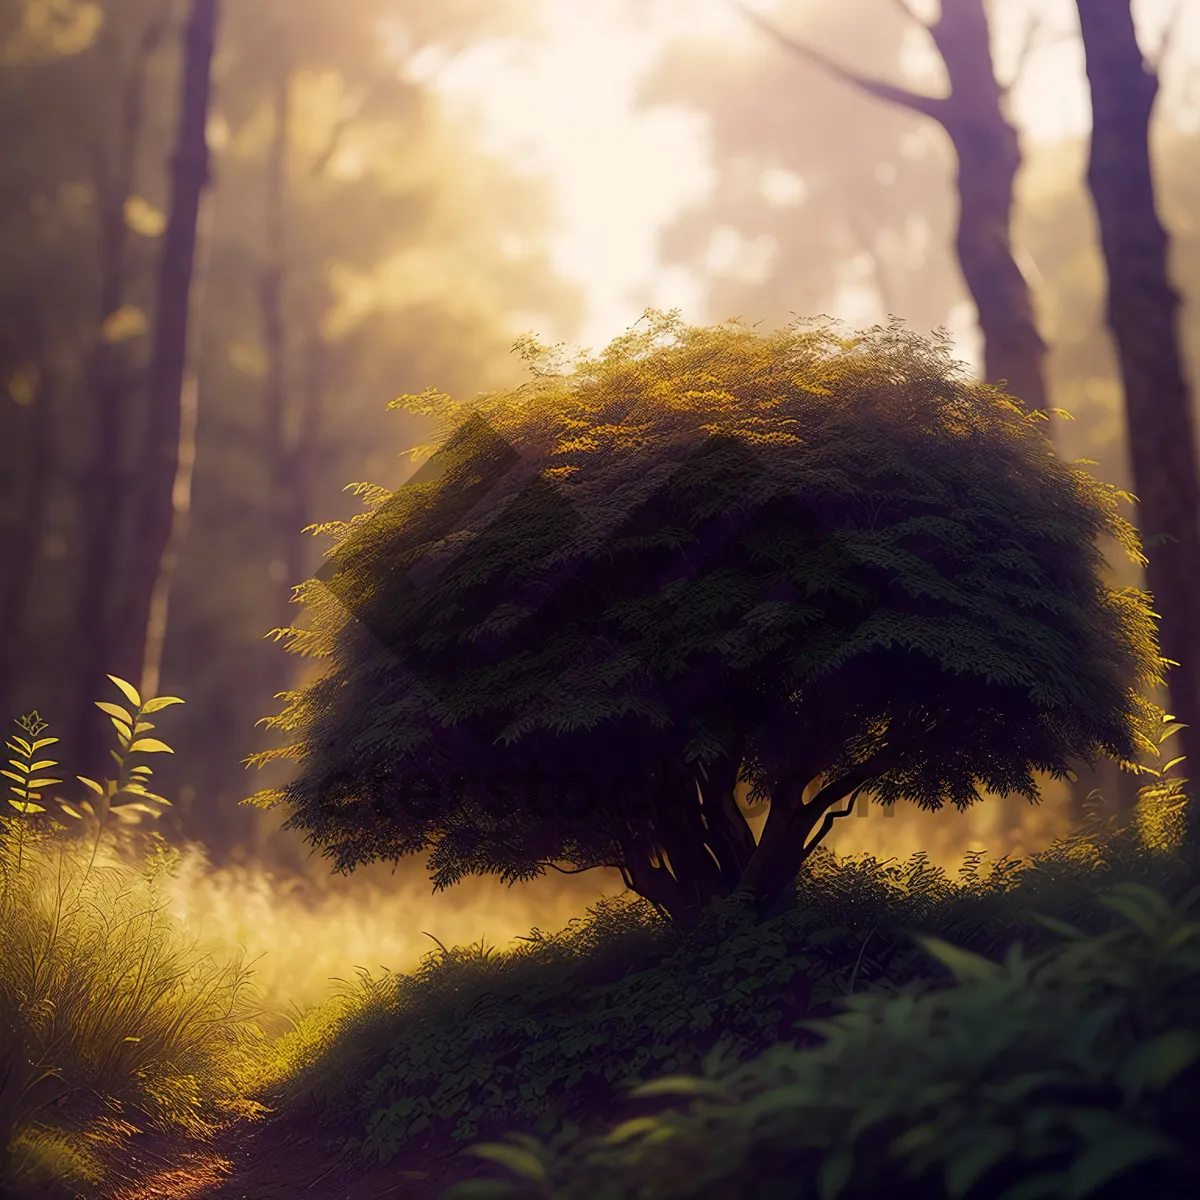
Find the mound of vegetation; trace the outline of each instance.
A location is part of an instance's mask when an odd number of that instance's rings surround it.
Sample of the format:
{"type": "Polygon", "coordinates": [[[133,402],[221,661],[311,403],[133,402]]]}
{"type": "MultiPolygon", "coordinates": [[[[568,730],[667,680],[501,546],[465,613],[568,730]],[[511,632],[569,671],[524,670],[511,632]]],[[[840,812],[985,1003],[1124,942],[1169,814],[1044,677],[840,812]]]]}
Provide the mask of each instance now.
{"type": "Polygon", "coordinates": [[[783,912],[764,920],[737,897],[710,908],[698,927],[682,933],[643,901],[608,901],[555,936],[535,932],[525,945],[503,954],[476,948],[432,952],[415,974],[369,981],[317,1038],[297,1031],[290,1074],[256,1096],[285,1113],[303,1114],[360,1154],[386,1161],[405,1151],[452,1146],[512,1129],[548,1137],[621,1115],[629,1086],[668,1072],[699,1071],[712,1054],[720,1061],[747,1062],[774,1045],[812,1045],[817,1037],[805,1021],[839,1012],[847,995],[898,995],[941,972],[911,936],[917,931],[970,947],[975,954],[1002,954],[1017,936],[1035,953],[1054,942],[1036,914],[1049,912],[1094,934],[1103,929],[1108,912],[1097,900],[1097,886],[1152,884],[1170,898],[1184,894],[1191,867],[1178,850],[1182,797],[1175,783],[1143,789],[1136,825],[1094,824],[1027,863],[1001,862],[985,870],[976,860],[954,881],[919,855],[904,865],[815,854],[783,912]]]}
{"type": "MultiPolygon", "coordinates": [[[[474,1180],[451,1189],[446,1200],[488,1196],[525,1200],[715,1200],[726,1197],[834,1200],[874,1197],[1015,1200],[1195,1196],[1200,1188],[1194,1129],[1200,1110],[1200,894],[1193,862],[1135,850],[1133,838],[1112,835],[1091,845],[1099,853],[1090,883],[1059,848],[1006,891],[1005,906],[1042,935],[1009,944],[1001,962],[928,934],[912,939],[926,961],[897,989],[895,978],[844,999],[836,1016],[802,1023],[818,1046],[784,1038],[749,1062],[723,1052],[710,1053],[697,1074],[662,1077],[632,1091],[643,1104],[656,1106],[600,1132],[564,1128],[549,1143],[522,1131],[471,1151],[504,1167],[505,1178],[474,1180]],[[1032,914],[1023,901],[1051,899],[1085,908],[1092,933],[1056,916],[1032,914]],[[957,986],[937,986],[940,976],[953,976],[957,986]],[[1129,877],[1158,877],[1157,888],[1129,877]]],[[[951,907],[976,907],[980,898],[967,886],[951,907]]],[[[1164,796],[1142,798],[1162,818],[1164,796]]]]}

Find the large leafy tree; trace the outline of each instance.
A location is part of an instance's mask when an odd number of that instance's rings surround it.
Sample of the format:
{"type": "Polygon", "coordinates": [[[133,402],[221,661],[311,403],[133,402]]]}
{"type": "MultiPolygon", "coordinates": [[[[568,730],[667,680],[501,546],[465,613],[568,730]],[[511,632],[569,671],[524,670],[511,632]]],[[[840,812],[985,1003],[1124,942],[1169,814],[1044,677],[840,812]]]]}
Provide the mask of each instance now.
{"type": "Polygon", "coordinates": [[[801,326],[763,336],[737,323],[689,330],[672,313],[565,372],[542,365],[529,384],[461,406],[434,392],[396,402],[436,419],[440,449],[398,493],[367,489],[368,512],[342,527],[333,558],[305,590],[310,627],[291,631],[291,649],[329,658],[330,670],[290,698],[273,725],[298,733],[293,745],[258,757],[300,759],[298,778],[255,799],[290,804],[290,821],[341,868],[425,851],[436,888],[487,871],[514,882],[546,871],[617,866],[630,886],[685,923],[713,898],[747,889],[764,908],[793,882],[810,851],[862,794],[965,809],[986,789],[1038,798],[1036,771],[1065,776],[1069,759],[1108,756],[1130,766],[1160,727],[1145,690],[1161,679],[1152,616],[1141,593],[1104,586],[1096,537],[1110,533],[1137,557],[1137,533],[1117,512],[1115,490],[1054,456],[1040,415],[964,374],[941,342],[929,342],[894,324],[852,337],[801,326]],[[757,841],[735,796],[739,781],[771,809],[757,841]]]}

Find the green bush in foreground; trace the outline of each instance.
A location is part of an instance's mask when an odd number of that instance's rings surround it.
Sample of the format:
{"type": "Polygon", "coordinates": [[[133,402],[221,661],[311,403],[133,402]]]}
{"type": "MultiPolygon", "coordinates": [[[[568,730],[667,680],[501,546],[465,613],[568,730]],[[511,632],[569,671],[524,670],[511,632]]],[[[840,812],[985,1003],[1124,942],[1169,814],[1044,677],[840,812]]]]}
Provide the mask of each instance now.
{"type": "Polygon", "coordinates": [[[933,991],[919,981],[892,998],[874,993],[849,997],[844,1014],[808,1025],[826,1040],[814,1049],[777,1045],[749,1064],[710,1061],[702,1075],[659,1079],[634,1091],[645,1098],[674,1097],[678,1106],[625,1121],[600,1137],[561,1136],[550,1147],[522,1134],[472,1150],[507,1167],[511,1179],[471,1181],[449,1190],[447,1200],[484,1196],[565,1200],[723,1200],[727,1197],[832,1200],[883,1196],[991,1200],[1080,1200],[1084,1197],[1181,1197],[1200,1194],[1200,1163],[1194,1127],[1200,1112],[1200,927],[1197,887],[1173,904],[1152,888],[1129,882],[1105,890],[1098,902],[1118,918],[1107,932],[1091,936],[1054,917],[1042,918],[1058,945],[1035,954],[1014,943],[1000,964],[932,937],[920,939],[926,952],[956,976],[958,986],[933,991]]]}

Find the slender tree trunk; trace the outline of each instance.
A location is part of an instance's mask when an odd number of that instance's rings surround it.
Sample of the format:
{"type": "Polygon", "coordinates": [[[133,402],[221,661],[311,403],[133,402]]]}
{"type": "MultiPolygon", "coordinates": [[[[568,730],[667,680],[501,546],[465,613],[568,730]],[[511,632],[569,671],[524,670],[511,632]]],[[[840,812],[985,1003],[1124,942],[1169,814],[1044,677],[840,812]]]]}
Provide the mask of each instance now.
{"type": "Polygon", "coordinates": [[[48,486],[54,461],[53,406],[57,378],[44,352],[38,354],[38,376],[23,423],[27,426],[25,440],[27,449],[23,455],[11,519],[11,535],[5,538],[4,553],[5,570],[0,573],[0,720],[14,715],[16,681],[22,664],[25,620],[30,600],[30,588],[45,527],[45,512],[48,486]]]}
{"type": "Polygon", "coordinates": [[[866,76],[842,65],[804,43],[787,36],[736,0],[731,2],[782,46],[858,90],[937,120],[950,138],[959,161],[956,182],[960,202],[955,247],[962,274],[976,308],[984,346],[984,374],[987,382],[1007,381],[1007,389],[1034,410],[1048,408],[1044,361],[1047,350],[1037,328],[1030,290],[1012,252],[1011,223],[1015,179],[1022,162],[1018,133],[1003,111],[1008,88],[996,80],[984,0],[942,0],[940,18],[926,27],[945,63],[951,86],[947,97],[932,97],[866,76]]]}
{"type": "Polygon", "coordinates": [[[202,320],[215,213],[215,198],[210,188],[203,193],[198,220],[196,258],[192,282],[187,360],[180,393],[180,424],[177,463],[172,495],[172,524],[155,581],[148,613],[146,638],[139,686],[144,696],[158,695],[167,635],[171,590],[190,525],[192,490],[196,456],[199,409],[199,387],[202,320]]]}
{"type": "Polygon", "coordinates": [[[960,267],[977,311],[984,344],[984,376],[989,383],[1007,379],[1007,389],[1032,408],[1046,410],[1048,403],[1043,361],[1048,350],[1037,329],[1030,288],[1014,257],[1011,234],[1015,180],[1023,162],[1017,132],[1004,113],[1005,91],[995,78],[984,0],[943,0],[941,18],[929,28],[950,76],[951,93],[940,119],[956,150],[959,212],[955,246],[960,267]]]}
{"type": "MultiPolygon", "coordinates": [[[[1093,114],[1088,183],[1093,198],[1108,275],[1107,321],[1117,348],[1125,396],[1133,476],[1148,564],[1147,581],[1159,614],[1162,653],[1177,663],[1168,676],[1173,714],[1188,727],[1179,734],[1185,775],[1200,768],[1200,491],[1190,393],[1183,367],[1178,328],[1179,297],[1169,281],[1167,265],[1168,238],[1157,214],[1149,150],[1149,127],[1158,85],[1138,46],[1129,0],[1077,0],[1093,114]]],[[[1200,808],[1193,802],[1188,809],[1192,841],[1200,834],[1200,808]]]]}
{"type": "Polygon", "coordinates": [[[129,603],[122,631],[126,638],[122,660],[128,670],[139,675],[145,661],[151,605],[175,521],[173,497],[178,473],[183,416],[182,403],[189,344],[189,325],[201,199],[211,179],[207,133],[219,0],[193,0],[184,36],[179,128],[171,169],[170,206],[159,271],[153,350],[149,376],[147,435],[140,500],[135,516],[129,603]]]}
{"type": "Polygon", "coordinates": [[[303,581],[297,574],[292,547],[299,530],[291,530],[299,484],[288,420],[291,391],[288,368],[291,346],[288,324],[288,242],[287,238],[288,148],[290,143],[292,69],[284,64],[279,69],[274,89],[274,130],[266,165],[265,224],[266,261],[260,278],[260,314],[267,366],[264,388],[264,430],[265,458],[271,481],[272,540],[279,547],[282,570],[272,578],[278,587],[277,610],[279,626],[289,625],[291,588],[303,581]]]}
{"type": "Polygon", "coordinates": [[[149,60],[165,36],[171,5],[163,4],[143,34],[123,86],[115,161],[110,168],[98,155],[93,168],[99,212],[98,244],[100,287],[96,335],[85,374],[95,415],[93,449],[80,481],[81,565],[75,605],[75,623],[79,638],[77,684],[71,738],[79,764],[93,776],[105,763],[106,736],[92,702],[108,690],[105,673],[116,669],[118,654],[115,618],[123,575],[120,547],[131,483],[126,465],[129,419],[133,389],[126,347],[110,340],[106,333],[108,320],[125,305],[129,284],[128,231],[124,203],[133,192],[145,125],[145,87],[149,60]]]}

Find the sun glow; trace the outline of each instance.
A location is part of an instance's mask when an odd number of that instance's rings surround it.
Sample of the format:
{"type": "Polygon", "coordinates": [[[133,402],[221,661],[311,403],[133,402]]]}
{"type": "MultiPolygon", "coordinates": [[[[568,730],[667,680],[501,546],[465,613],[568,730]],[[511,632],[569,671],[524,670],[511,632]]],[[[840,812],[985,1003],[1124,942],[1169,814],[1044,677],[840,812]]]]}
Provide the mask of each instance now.
{"type": "MultiPolygon", "coordinates": [[[[552,243],[557,266],[584,287],[590,315],[580,341],[601,346],[635,320],[646,305],[681,308],[686,321],[706,321],[703,277],[689,268],[663,268],[657,261],[657,234],[686,206],[702,202],[716,184],[705,115],[681,108],[633,109],[639,82],[663,47],[678,36],[710,38],[732,55],[780,54],[727,0],[542,0],[546,37],[542,43],[491,42],[451,60],[434,50],[408,65],[462,112],[475,114],[488,149],[552,181],[561,221],[552,243]]],[[[1089,119],[1086,83],[1071,0],[1014,0],[993,7],[996,68],[1000,79],[1010,79],[1034,13],[1041,25],[1012,96],[1012,114],[1028,139],[1053,140],[1085,134],[1089,119]]],[[[1200,123],[1200,89],[1193,86],[1200,55],[1200,5],[1174,5],[1171,0],[1144,0],[1134,8],[1148,53],[1154,51],[1174,10],[1177,22],[1164,72],[1163,102],[1186,124],[1190,112],[1200,123]]],[[[944,84],[930,37],[915,24],[905,46],[903,83],[935,91],[944,84]]],[[[803,34],[806,16],[824,7],[824,0],[753,0],[753,7],[786,28],[803,34]]],[[[970,304],[948,311],[945,321],[968,355],[977,339],[970,304]]],[[[763,270],[768,249],[749,240],[727,268],[753,276],[763,270]]],[[[778,204],[796,203],[797,182],[775,177],[763,181],[778,204]]],[[[845,310],[832,313],[853,323],[861,316],[852,287],[841,297],[845,310]]],[[[888,0],[853,0],[864,21],[888,0]]],[[[925,20],[934,15],[935,2],[915,1],[909,6],[925,20]]],[[[727,233],[722,244],[726,258],[733,243],[727,233]]],[[[834,56],[846,47],[827,46],[834,56]]]]}

